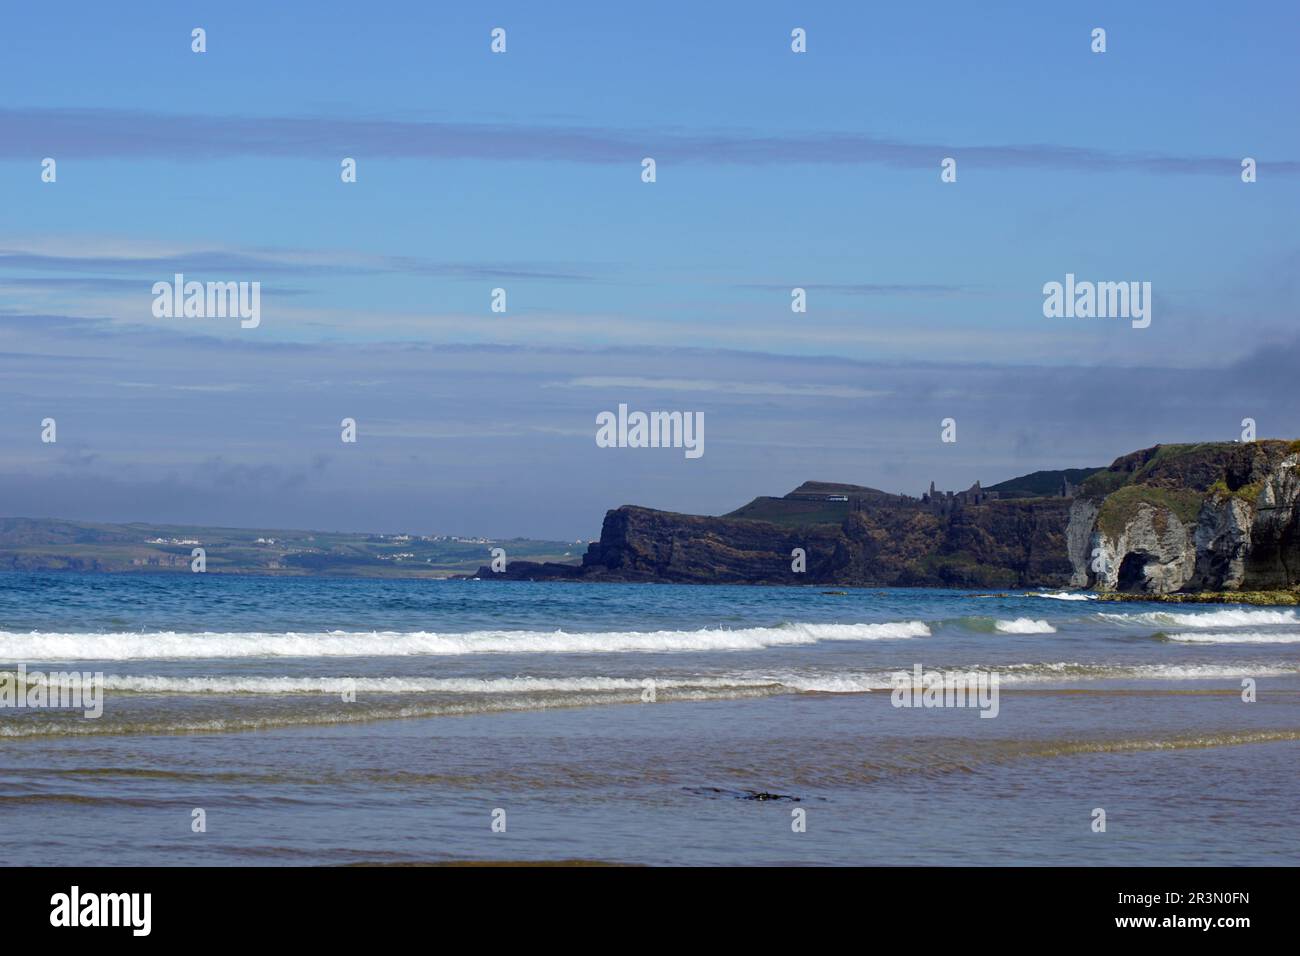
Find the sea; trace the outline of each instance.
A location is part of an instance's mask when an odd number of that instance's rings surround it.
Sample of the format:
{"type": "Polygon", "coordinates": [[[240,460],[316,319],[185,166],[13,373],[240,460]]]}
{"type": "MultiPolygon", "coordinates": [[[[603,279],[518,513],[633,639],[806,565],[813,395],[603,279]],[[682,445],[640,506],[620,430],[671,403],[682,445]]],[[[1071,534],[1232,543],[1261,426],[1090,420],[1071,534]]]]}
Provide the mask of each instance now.
{"type": "Polygon", "coordinates": [[[394,865],[526,861],[669,865],[1294,865],[1300,862],[1300,616],[1297,608],[1106,602],[1080,592],[1018,592],[274,577],[211,574],[101,574],[0,572],[0,723],[0,823],[7,865],[394,865]],[[103,675],[97,709],[66,706],[79,675],[103,675]],[[934,674],[985,688],[984,696],[923,691],[934,674]]]}

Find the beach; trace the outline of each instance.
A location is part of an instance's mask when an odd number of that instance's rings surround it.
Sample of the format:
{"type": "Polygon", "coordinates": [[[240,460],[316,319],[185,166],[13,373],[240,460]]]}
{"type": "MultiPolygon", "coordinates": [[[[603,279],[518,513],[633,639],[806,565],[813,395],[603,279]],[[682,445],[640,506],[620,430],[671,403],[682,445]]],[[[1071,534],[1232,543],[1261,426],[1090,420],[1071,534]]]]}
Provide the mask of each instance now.
{"type": "Polygon", "coordinates": [[[629,864],[1295,864],[1300,850],[1294,771],[1300,752],[1300,617],[1294,608],[1105,604],[1076,591],[984,597],[962,591],[558,584],[554,583],[8,573],[0,576],[0,672],[102,674],[102,716],[65,708],[0,708],[0,756],[6,781],[0,817],[11,832],[43,833],[42,840],[11,845],[11,863],[275,865],[399,864],[577,860],[629,864]],[[923,670],[996,678],[997,706],[898,706],[896,674],[923,670]]]}

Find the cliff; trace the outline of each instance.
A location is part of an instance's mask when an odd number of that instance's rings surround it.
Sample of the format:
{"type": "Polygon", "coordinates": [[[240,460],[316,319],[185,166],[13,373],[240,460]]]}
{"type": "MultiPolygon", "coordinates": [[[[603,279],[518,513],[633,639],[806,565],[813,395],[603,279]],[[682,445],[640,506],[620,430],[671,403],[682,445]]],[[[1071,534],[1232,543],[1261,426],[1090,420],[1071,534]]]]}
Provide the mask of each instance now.
{"type": "Polygon", "coordinates": [[[1300,584],[1300,441],[1158,446],[1118,458],[1108,469],[1039,472],[983,490],[911,498],[853,485],[808,482],[781,498],[760,498],[723,517],[689,516],[627,505],[607,512],[599,541],[590,545],[580,566],[511,561],[501,574],[481,567],[480,578],[865,586],[919,586],[1001,588],[1074,586],[1135,593],[1286,588],[1300,584]],[[796,549],[803,549],[805,567],[796,570],[796,549]],[[1050,497],[1036,492],[1056,485],[1063,490],[1050,497]]]}
{"type": "Polygon", "coordinates": [[[1260,590],[1292,587],[1300,583],[1300,442],[1262,441],[1250,443],[1159,446],[1119,458],[1110,468],[1086,480],[1072,509],[1067,535],[1071,543],[1072,585],[1127,592],[1166,594],[1174,592],[1260,590]]]}

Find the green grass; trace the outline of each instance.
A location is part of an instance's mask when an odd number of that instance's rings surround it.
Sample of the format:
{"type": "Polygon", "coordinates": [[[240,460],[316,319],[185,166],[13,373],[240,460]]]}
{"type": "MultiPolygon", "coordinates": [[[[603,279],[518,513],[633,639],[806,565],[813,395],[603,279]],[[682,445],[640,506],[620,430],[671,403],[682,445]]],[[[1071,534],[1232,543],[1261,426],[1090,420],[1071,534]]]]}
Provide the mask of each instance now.
{"type": "Polygon", "coordinates": [[[1125,486],[1131,480],[1131,475],[1124,472],[1104,470],[1096,473],[1084,481],[1080,489],[1080,496],[1093,500],[1099,500],[1125,486]]]}
{"type": "Polygon", "coordinates": [[[1122,489],[1143,485],[1154,471],[1179,459],[1211,452],[1220,453],[1235,446],[1232,442],[1203,442],[1182,444],[1164,444],[1157,446],[1148,461],[1132,472],[1104,470],[1096,473],[1083,482],[1080,489],[1080,496],[1097,501],[1122,489]]]}
{"type": "Polygon", "coordinates": [[[998,492],[1003,498],[1024,497],[1052,497],[1060,493],[1063,478],[1067,478],[1076,487],[1090,477],[1105,470],[1104,468],[1074,468],[1076,469],[1044,470],[1015,478],[987,487],[986,491],[998,492]]]}
{"type": "Polygon", "coordinates": [[[471,573],[491,561],[491,547],[504,547],[509,560],[551,561],[577,564],[587,544],[526,539],[499,539],[486,542],[415,536],[400,541],[395,537],[356,533],[285,530],[265,530],[146,524],[112,525],[40,519],[0,519],[0,570],[84,570],[162,572],[189,571],[192,546],[173,543],[172,538],[198,540],[206,552],[207,570],[214,573],[261,573],[291,575],[352,575],[378,577],[443,577],[457,573],[471,573]],[[256,543],[258,538],[275,538],[275,543],[256,543]]]}
{"type": "Polygon", "coordinates": [[[836,502],[768,497],[760,497],[746,505],[721,517],[766,522],[782,526],[793,527],[821,524],[842,524],[849,514],[849,502],[836,502]]]}
{"type": "MultiPolygon", "coordinates": [[[[1167,489],[1138,485],[1128,485],[1113,492],[1106,498],[1098,514],[1097,527],[1110,538],[1117,538],[1128,524],[1136,518],[1142,504],[1147,504],[1176,516],[1180,522],[1187,526],[1193,525],[1197,519],[1204,497],[1197,491],[1167,489]]],[[[1155,520],[1157,533],[1162,533],[1166,527],[1159,513],[1155,520]]]]}
{"type": "Polygon", "coordinates": [[[1213,484],[1209,490],[1211,494],[1220,497],[1235,497],[1253,506],[1264,486],[1264,481],[1250,483],[1234,490],[1230,490],[1225,480],[1221,479],[1213,484]]]}

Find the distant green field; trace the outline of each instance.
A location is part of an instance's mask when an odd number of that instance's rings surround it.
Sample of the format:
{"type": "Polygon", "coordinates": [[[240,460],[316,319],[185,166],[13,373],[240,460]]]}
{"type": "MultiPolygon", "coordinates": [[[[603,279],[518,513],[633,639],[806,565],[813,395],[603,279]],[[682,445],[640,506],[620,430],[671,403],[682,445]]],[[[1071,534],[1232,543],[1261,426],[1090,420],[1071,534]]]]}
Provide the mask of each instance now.
{"type": "Polygon", "coordinates": [[[507,558],[578,564],[587,544],[529,539],[476,540],[446,536],[402,536],[272,529],[268,530],[144,524],[114,525],[46,519],[4,518],[0,520],[0,570],[63,570],[165,572],[189,570],[193,548],[204,548],[208,572],[403,577],[439,577],[472,572],[491,561],[491,548],[504,548],[507,558]]]}

